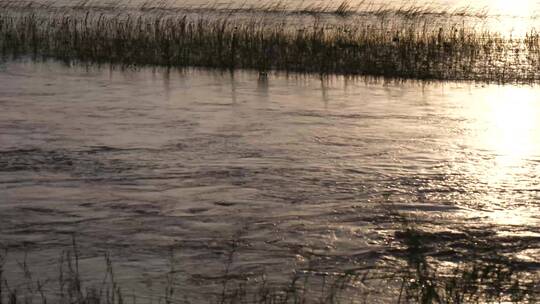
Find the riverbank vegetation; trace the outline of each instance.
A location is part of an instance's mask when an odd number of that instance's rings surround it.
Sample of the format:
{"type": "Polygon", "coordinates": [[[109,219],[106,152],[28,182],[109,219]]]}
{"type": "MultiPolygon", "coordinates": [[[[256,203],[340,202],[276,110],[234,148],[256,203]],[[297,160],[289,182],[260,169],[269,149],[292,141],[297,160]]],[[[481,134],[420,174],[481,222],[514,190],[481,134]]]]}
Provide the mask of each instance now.
{"type": "Polygon", "coordinates": [[[250,3],[244,2],[238,5],[234,5],[230,3],[211,2],[201,5],[192,6],[173,0],[147,0],[134,4],[130,1],[122,1],[106,2],[87,0],[64,2],[57,1],[13,0],[0,0],[0,8],[13,10],[18,9],[30,10],[35,9],[52,11],[83,10],[113,11],[117,13],[121,11],[131,11],[173,13],[213,13],[226,14],[259,13],[267,15],[277,14],[294,16],[305,15],[317,16],[334,15],[343,17],[350,16],[403,17],[411,18],[424,17],[471,17],[484,19],[495,14],[486,9],[472,9],[468,7],[458,7],[452,8],[436,7],[431,4],[420,5],[416,2],[404,2],[397,6],[363,0],[357,1],[345,0],[333,3],[323,3],[319,2],[309,3],[301,2],[297,5],[282,1],[259,1],[250,3]]]}
{"type": "MultiPolygon", "coordinates": [[[[285,21],[270,21],[265,18],[245,17],[233,18],[231,14],[207,16],[203,13],[174,13],[153,7],[135,11],[102,11],[83,4],[78,9],[68,8],[51,10],[5,4],[0,13],[0,54],[4,59],[26,57],[38,60],[50,58],[88,63],[109,63],[134,66],[141,65],[154,65],[174,67],[185,67],[189,66],[224,69],[253,69],[263,71],[273,70],[328,74],[365,75],[421,79],[464,80],[531,83],[540,81],[540,33],[533,31],[521,36],[513,36],[467,26],[456,21],[446,26],[431,26],[424,18],[426,10],[417,9],[401,10],[400,14],[409,16],[406,22],[392,22],[382,10],[364,22],[347,22],[347,17],[343,17],[344,21],[327,23],[322,18],[312,18],[310,23],[291,24],[285,21]]],[[[358,11],[345,2],[333,11],[333,15],[344,16],[358,11]]],[[[454,17],[468,13],[454,12],[454,17]]],[[[271,12],[277,8],[267,8],[271,12]]]]}

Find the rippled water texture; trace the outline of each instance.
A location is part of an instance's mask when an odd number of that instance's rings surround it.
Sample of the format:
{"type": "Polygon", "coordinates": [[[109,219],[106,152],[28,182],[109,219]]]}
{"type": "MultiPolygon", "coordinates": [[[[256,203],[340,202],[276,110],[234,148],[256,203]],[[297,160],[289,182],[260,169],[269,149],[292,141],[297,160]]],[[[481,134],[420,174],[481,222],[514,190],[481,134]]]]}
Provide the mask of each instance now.
{"type": "Polygon", "coordinates": [[[540,266],[540,104],[538,88],[457,83],[427,83],[273,74],[262,80],[252,72],[225,73],[194,70],[190,71],[69,67],[53,63],[2,63],[0,73],[0,242],[16,257],[26,250],[37,272],[55,269],[59,251],[69,246],[74,231],[90,278],[100,277],[101,252],[110,251],[117,260],[120,280],[129,286],[148,285],[166,268],[167,251],[172,246],[177,248],[184,280],[207,286],[223,270],[225,243],[240,233],[243,241],[233,270],[247,275],[265,271],[279,276],[302,264],[308,256],[322,257],[319,267],[333,272],[363,265],[368,267],[391,266],[401,254],[394,233],[403,227],[394,217],[397,213],[431,234],[446,233],[434,240],[433,256],[443,261],[460,257],[448,252],[448,235],[475,235],[494,244],[523,244],[527,246],[505,247],[500,251],[526,264],[532,272],[540,266]]]}

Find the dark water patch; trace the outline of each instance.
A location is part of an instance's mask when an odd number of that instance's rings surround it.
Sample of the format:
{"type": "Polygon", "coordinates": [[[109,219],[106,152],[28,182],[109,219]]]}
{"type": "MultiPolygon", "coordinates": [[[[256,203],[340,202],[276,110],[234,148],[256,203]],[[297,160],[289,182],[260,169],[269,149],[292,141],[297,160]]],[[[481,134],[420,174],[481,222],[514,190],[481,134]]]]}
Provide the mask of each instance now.
{"type": "Polygon", "coordinates": [[[192,214],[195,214],[204,213],[210,210],[209,208],[191,208],[186,211],[192,214]]]}
{"type": "Polygon", "coordinates": [[[236,205],[237,205],[237,203],[231,202],[216,202],[213,204],[220,206],[226,207],[230,207],[236,205]]]}
{"type": "Polygon", "coordinates": [[[108,158],[103,154],[112,153],[125,153],[125,151],[119,149],[105,148],[107,149],[99,148],[87,150],[78,151],[62,150],[46,150],[38,149],[18,150],[0,151],[0,171],[7,172],[17,172],[24,171],[64,173],[70,174],[74,176],[98,176],[108,174],[118,174],[128,172],[137,167],[113,157],[108,158]],[[92,157],[98,153],[98,157],[92,157]]]}
{"type": "Polygon", "coordinates": [[[62,212],[58,210],[46,208],[34,207],[19,207],[18,209],[32,213],[45,214],[50,214],[52,215],[57,214],[61,214],[62,216],[69,217],[78,217],[77,215],[68,213],[66,212],[62,212]]]}

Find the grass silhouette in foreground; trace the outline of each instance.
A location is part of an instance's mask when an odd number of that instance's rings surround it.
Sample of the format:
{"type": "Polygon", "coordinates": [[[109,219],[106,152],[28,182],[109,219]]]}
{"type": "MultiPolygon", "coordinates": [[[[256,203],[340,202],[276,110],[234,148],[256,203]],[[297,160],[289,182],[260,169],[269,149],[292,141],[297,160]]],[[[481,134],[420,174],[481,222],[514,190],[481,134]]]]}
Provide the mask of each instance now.
{"type": "MultiPolygon", "coordinates": [[[[505,245],[490,242],[485,233],[474,235],[429,232],[410,227],[396,232],[395,237],[403,246],[396,254],[403,263],[394,270],[354,270],[330,274],[316,269],[310,264],[305,268],[293,270],[288,283],[272,284],[263,276],[260,280],[250,281],[230,272],[240,248],[240,239],[234,239],[229,242],[223,273],[217,279],[222,278],[221,287],[217,287],[213,294],[205,295],[206,303],[367,303],[384,299],[385,303],[535,303],[540,297],[540,277],[519,263],[504,255],[505,245]],[[456,267],[441,267],[432,262],[433,247],[443,245],[450,249],[470,247],[465,258],[457,254],[451,255],[458,260],[456,267]],[[388,286],[395,286],[393,295],[388,286]],[[383,285],[383,290],[376,291],[383,285]]],[[[92,304],[151,303],[190,303],[190,299],[178,292],[176,278],[181,269],[177,270],[171,250],[170,270],[164,274],[165,284],[162,296],[138,298],[123,291],[120,283],[116,280],[110,256],[106,254],[103,259],[106,267],[102,282],[96,286],[85,286],[79,268],[79,250],[74,240],[72,248],[64,252],[59,261],[59,272],[54,281],[35,279],[25,259],[18,262],[24,278],[23,284],[11,285],[3,270],[6,254],[0,255],[0,304],[63,303],[92,304]]]]}
{"type": "MultiPolygon", "coordinates": [[[[364,75],[421,79],[466,80],[531,83],[540,81],[540,34],[532,30],[523,37],[506,36],[499,33],[472,29],[457,20],[450,27],[430,26],[425,16],[430,11],[412,8],[397,10],[409,21],[395,24],[389,21],[389,11],[374,11],[372,18],[379,18],[377,22],[359,23],[355,25],[346,22],[329,24],[316,18],[310,25],[293,26],[285,22],[264,22],[255,17],[243,18],[231,18],[231,14],[224,16],[207,16],[203,13],[196,15],[153,8],[121,11],[97,9],[83,5],[76,8],[35,9],[5,4],[0,12],[0,54],[4,59],[26,56],[36,59],[52,58],[67,61],[79,61],[89,63],[110,63],[124,65],[154,65],[176,67],[204,67],[226,69],[253,69],[261,71],[275,70],[310,73],[364,75]]],[[[344,18],[355,11],[348,2],[344,2],[331,13],[344,18]]],[[[467,14],[466,12],[453,12],[454,19],[467,14]]],[[[268,12],[276,10],[269,6],[268,12]]]]}

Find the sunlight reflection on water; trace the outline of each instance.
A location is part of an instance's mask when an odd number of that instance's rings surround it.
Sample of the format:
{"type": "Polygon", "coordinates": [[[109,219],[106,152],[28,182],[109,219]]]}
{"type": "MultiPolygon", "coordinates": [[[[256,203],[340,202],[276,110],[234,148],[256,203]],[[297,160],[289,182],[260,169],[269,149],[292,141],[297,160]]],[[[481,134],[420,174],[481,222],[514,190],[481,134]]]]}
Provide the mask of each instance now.
{"type": "MultiPolygon", "coordinates": [[[[540,117],[540,110],[538,106],[538,98],[534,88],[529,87],[506,86],[502,87],[495,86],[486,91],[482,100],[470,101],[477,105],[470,107],[471,117],[477,118],[471,123],[476,124],[477,132],[473,133],[468,140],[479,151],[484,151],[492,157],[482,157],[479,163],[473,164],[474,168],[470,172],[477,175],[479,181],[486,184],[489,189],[498,189],[499,194],[494,191],[488,191],[483,199],[493,205],[486,208],[490,209],[489,217],[498,224],[513,225],[533,224],[530,217],[534,210],[528,207],[521,207],[509,210],[505,209],[510,200],[520,200],[512,194],[500,195],[507,189],[512,189],[519,192],[524,189],[531,189],[536,175],[536,164],[540,150],[540,145],[538,141],[540,137],[539,125],[540,117]]],[[[530,204],[534,202],[523,201],[519,204],[530,204]]]]}
{"type": "Polygon", "coordinates": [[[510,225],[514,226],[523,225],[529,225],[538,224],[537,220],[530,216],[531,214],[531,208],[517,208],[519,209],[503,210],[497,210],[491,211],[487,216],[496,223],[502,225],[510,225]]]}

